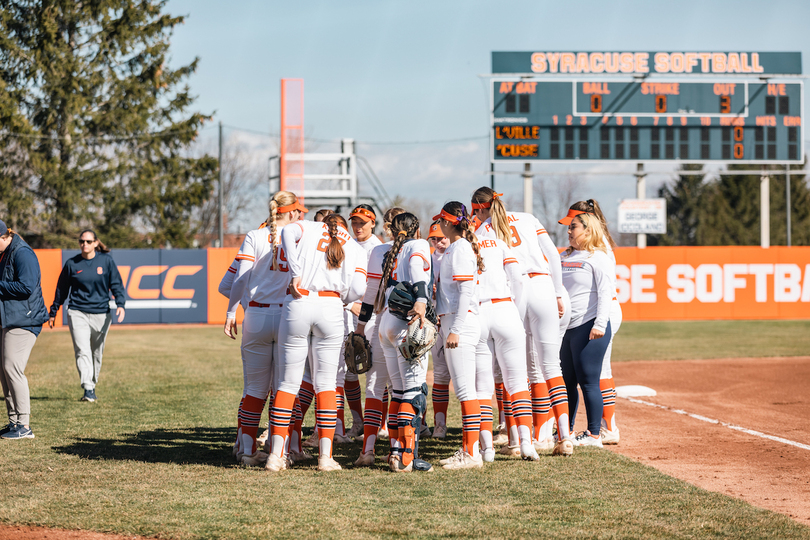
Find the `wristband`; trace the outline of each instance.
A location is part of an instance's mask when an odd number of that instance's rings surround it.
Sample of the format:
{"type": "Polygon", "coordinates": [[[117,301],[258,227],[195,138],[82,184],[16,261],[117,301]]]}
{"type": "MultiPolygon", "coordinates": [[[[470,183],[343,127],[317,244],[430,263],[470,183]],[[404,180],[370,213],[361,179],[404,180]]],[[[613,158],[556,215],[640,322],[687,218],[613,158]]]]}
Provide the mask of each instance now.
{"type": "Polygon", "coordinates": [[[358,317],[359,322],[366,323],[369,321],[373,313],[373,306],[370,304],[362,303],[359,316],[358,317]]]}

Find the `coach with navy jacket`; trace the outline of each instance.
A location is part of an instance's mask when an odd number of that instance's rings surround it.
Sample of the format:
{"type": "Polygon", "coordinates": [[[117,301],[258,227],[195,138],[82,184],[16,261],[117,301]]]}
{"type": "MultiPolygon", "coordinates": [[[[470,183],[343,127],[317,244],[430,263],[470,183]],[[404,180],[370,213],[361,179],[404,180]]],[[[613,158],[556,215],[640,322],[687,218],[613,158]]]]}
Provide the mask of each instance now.
{"type": "Polygon", "coordinates": [[[64,266],[58,280],[54,301],[50,308],[50,318],[49,323],[52,327],[60,306],[68,300],[68,319],[77,365],[84,394],[81,400],[92,402],[96,400],[95,388],[98,381],[105,341],[112,319],[109,303],[111,291],[117,306],[116,314],[119,324],[124,318],[125,299],[123,285],[117,266],[109,254],[109,249],[98,239],[94,231],[88,229],[81,232],[79,240],[81,253],[68,260],[64,266]]]}
{"type": "Polygon", "coordinates": [[[2,438],[11,440],[29,438],[35,438],[30,426],[30,396],[27,378],[24,373],[30,353],[41,330],[42,324],[49,320],[42,295],[39,263],[34,252],[23,239],[0,220],[0,319],[2,330],[0,341],[0,358],[2,362],[0,377],[9,418],[9,424],[0,430],[2,438]]]}

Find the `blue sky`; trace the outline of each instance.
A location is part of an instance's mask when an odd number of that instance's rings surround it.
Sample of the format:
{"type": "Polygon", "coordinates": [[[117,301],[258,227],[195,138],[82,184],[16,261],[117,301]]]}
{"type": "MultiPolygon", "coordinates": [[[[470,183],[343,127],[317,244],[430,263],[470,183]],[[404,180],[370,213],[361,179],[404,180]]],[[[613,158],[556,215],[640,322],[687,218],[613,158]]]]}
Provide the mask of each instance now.
{"type": "MultiPolygon", "coordinates": [[[[190,80],[198,111],[213,114],[226,125],[266,133],[279,131],[279,80],[285,76],[305,79],[305,124],[312,151],[337,151],[336,140],[346,136],[358,140],[358,153],[367,158],[390,193],[442,203],[451,199],[466,200],[474,189],[489,182],[487,139],[434,142],[487,136],[488,130],[488,98],[482,74],[490,73],[490,53],[494,50],[656,51],[681,50],[801,51],[806,74],[810,49],[806,26],[810,18],[810,1],[580,1],[556,2],[515,0],[508,2],[462,1],[254,1],[169,0],[166,11],[188,16],[172,37],[172,65],[180,66],[200,56],[199,70],[190,80]],[[424,141],[420,144],[383,145],[378,143],[424,141]]],[[[599,198],[610,215],[620,199],[635,197],[634,164],[552,166],[534,163],[534,170],[583,176],[583,195],[599,198]]],[[[227,135],[250,141],[260,162],[275,150],[274,141],[257,134],[229,129],[227,135]]],[[[497,175],[496,187],[521,206],[522,182],[518,175],[497,175]]],[[[648,197],[672,175],[658,173],[648,179],[648,197]]],[[[214,137],[215,130],[207,129],[202,138],[214,137]]],[[[661,163],[654,170],[667,172],[661,163]]]]}

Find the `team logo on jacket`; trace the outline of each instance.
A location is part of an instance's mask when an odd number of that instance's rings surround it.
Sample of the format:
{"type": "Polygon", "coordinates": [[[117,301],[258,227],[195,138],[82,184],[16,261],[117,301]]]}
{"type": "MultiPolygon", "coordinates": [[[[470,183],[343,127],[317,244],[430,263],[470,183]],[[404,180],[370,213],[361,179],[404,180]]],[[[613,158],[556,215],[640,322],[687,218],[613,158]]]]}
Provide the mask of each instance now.
{"type": "Polygon", "coordinates": [[[103,268],[101,267],[97,267],[97,272],[99,275],[103,274],[103,268]]]}

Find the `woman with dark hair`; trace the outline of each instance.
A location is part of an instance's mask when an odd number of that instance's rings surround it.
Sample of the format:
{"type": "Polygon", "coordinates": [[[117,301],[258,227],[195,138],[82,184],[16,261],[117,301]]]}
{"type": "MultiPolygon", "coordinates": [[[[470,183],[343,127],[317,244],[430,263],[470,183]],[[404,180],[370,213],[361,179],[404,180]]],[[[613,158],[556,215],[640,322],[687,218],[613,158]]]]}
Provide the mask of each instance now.
{"type": "Polygon", "coordinates": [[[95,388],[98,382],[105,342],[112,319],[110,308],[110,293],[112,293],[117,307],[116,312],[117,322],[122,322],[125,315],[125,300],[123,283],[115,262],[109,254],[109,250],[98,238],[94,230],[86,229],[80,233],[79,242],[81,252],[66,262],[59,277],[53,303],[50,308],[48,326],[53,327],[57,313],[64,302],[68,301],[68,321],[74,348],[76,363],[84,393],[81,401],[93,402],[97,399],[95,388]]]}
{"type": "Polygon", "coordinates": [[[4,439],[16,440],[35,437],[30,426],[30,396],[27,378],[24,373],[30,353],[41,330],[42,325],[47,319],[47,313],[42,295],[39,263],[34,252],[22,238],[0,221],[0,318],[2,325],[0,336],[0,357],[2,365],[0,376],[9,419],[8,425],[0,429],[0,435],[4,439]]]}

